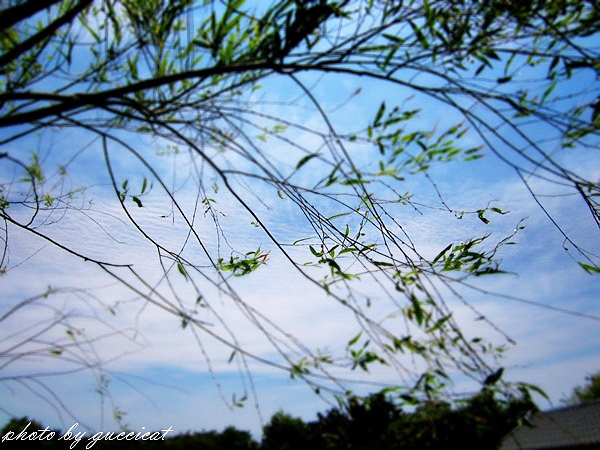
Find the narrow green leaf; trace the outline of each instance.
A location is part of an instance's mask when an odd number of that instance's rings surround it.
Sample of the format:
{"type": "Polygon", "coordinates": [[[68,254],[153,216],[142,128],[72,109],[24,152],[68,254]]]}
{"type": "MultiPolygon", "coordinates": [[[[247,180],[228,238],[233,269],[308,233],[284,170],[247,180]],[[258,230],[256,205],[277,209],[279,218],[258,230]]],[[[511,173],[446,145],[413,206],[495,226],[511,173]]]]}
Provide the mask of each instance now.
{"type": "Polygon", "coordinates": [[[179,262],[177,264],[178,271],[186,278],[187,278],[187,273],[183,265],[179,262]]]}
{"type": "Polygon", "coordinates": [[[453,244],[450,244],[437,255],[434,259],[432,263],[433,264],[435,264],[447,251],[451,249],[452,245],[453,244]]]}
{"type": "Polygon", "coordinates": [[[294,246],[298,244],[300,242],[311,239],[311,237],[305,237],[307,238],[302,238],[295,241],[294,241],[292,245],[294,246]]]}
{"type": "Polygon", "coordinates": [[[548,400],[550,400],[549,396],[548,395],[545,391],[538,387],[538,386],[527,383],[521,383],[523,382],[517,384],[520,384],[518,385],[528,390],[531,390],[539,394],[544,398],[548,400]]]}
{"type": "Polygon", "coordinates": [[[318,252],[311,246],[309,246],[309,248],[312,254],[316,257],[321,257],[323,254],[323,252],[318,252]]]}
{"type": "Polygon", "coordinates": [[[484,381],[485,386],[490,386],[496,384],[501,378],[503,374],[504,368],[502,367],[495,372],[489,375],[484,381]]]}
{"type": "Polygon", "coordinates": [[[437,321],[436,322],[429,330],[426,331],[429,333],[431,333],[442,327],[444,323],[445,323],[451,318],[452,314],[450,314],[448,315],[443,317],[437,321]]]}
{"type": "Polygon", "coordinates": [[[406,403],[411,406],[415,406],[419,404],[420,402],[417,398],[407,394],[403,394],[399,397],[406,403]]]}
{"type": "Polygon", "coordinates": [[[380,124],[380,121],[386,109],[385,102],[382,102],[376,115],[375,118],[373,125],[376,127],[380,124]]]}
{"type": "Polygon", "coordinates": [[[380,261],[371,261],[372,263],[373,264],[378,267],[394,267],[394,264],[386,262],[380,261]]]}
{"type": "Polygon", "coordinates": [[[424,312],[421,306],[421,304],[415,295],[411,295],[411,301],[415,318],[418,324],[422,325],[424,318],[424,312]]]}
{"type": "Polygon", "coordinates": [[[235,350],[233,350],[228,360],[228,364],[231,363],[235,356],[237,351],[235,350]]]}
{"type": "Polygon", "coordinates": [[[600,273],[600,269],[599,267],[586,264],[579,262],[578,264],[587,272],[592,274],[595,273],[600,273]]]}
{"type": "Polygon", "coordinates": [[[557,54],[552,60],[548,70],[549,75],[555,67],[558,63],[560,59],[560,58],[557,54]]]}
{"type": "Polygon", "coordinates": [[[354,337],[349,341],[348,342],[347,347],[351,347],[353,345],[359,340],[362,335],[362,331],[361,331],[354,337]]]}
{"type": "Polygon", "coordinates": [[[350,213],[347,212],[345,213],[336,214],[327,218],[327,220],[332,220],[340,217],[349,215],[350,213]]]}
{"type": "Polygon", "coordinates": [[[317,153],[313,153],[308,155],[307,155],[300,159],[296,166],[296,170],[300,169],[301,167],[313,158],[319,156],[319,154],[317,153]]]}
{"type": "Polygon", "coordinates": [[[489,224],[489,220],[484,216],[485,210],[479,210],[478,213],[478,218],[483,222],[486,224],[489,224]]]}
{"type": "Polygon", "coordinates": [[[368,184],[371,182],[369,180],[361,179],[347,179],[345,180],[340,182],[340,184],[345,185],[368,184]]]}

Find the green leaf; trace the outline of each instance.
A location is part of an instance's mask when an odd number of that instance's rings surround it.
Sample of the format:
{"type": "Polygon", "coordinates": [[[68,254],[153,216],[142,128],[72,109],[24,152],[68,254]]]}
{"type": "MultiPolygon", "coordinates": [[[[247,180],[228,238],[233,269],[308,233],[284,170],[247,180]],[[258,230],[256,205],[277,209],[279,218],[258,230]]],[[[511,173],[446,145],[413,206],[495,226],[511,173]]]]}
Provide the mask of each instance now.
{"type": "Polygon", "coordinates": [[[452,313],[445,316],[443,317],[437,321],[436,322],[429,330],[426,331],[429,333],[431,333],[442,327],[444,323],[445,323],[451,318],[452,314],[452,313]]]}
{"type": "Polygon", "coordinates": [[[372,263],[373,264],[378,267],[395,267],[394,264],[386,262],[380,261],[371,261],[372,263]]]}
{"type": "Polygon", "coordinates": [[[416,320],[419,325],[423,325],[424,316],[424,312],[421,306],[420,302],[414,294],[412,295],[411,296],[411,301],[414,314],[416,320]]]}
{"type": "Polygon", "coordinates": [[[354,337],[350,340],[348,342],[347,347],[351,347],[353,345],[359,340],[362,335],[362,331],[361,331],[354,337]]]}
{"type": "Polygon", "coordinates": [[[489,224],[489,220],[484,216],[485,210],[479,210],[478,213],[478,218],[483,222],[486,224],[489,224]]]}
{"type": "Polygon", "coordinates": [[[134,196],[133,195],[132,199],[137,205],[137,206],[141,208],[142,206],[143,208],[143,205],[141,201],[138,197],[134,196]]]}
{"type": "Polygon", "coordinates": [[[551,400],[550,399],[547,393],[540,388],[538,386],[527,383],[525,383],[521,382],[517,385],[527,390],[531,390],[537,393],[547,400],[551,400]]]}
{"type": "Polygon", "coordinates": [[[376,115],[374,121],[373,125],[376,127],[380,124],[380,121],[386,109],[385,102],[382,102],[376,115]]]}
{"type": "Polygon", "coordinates": [[[503,374],[504,370],[503,366],[495,372],[491,374],[484,380],[484,384],[487,386],[491,386],[496,384],[501,378],[503,374]]]}
{"type": "Polygon", "coordinates": [[[342,213],[336,214],[327,218],[327,220],[333,220],[333,219],[349,215],[350,213],[348,212],[344,212],[346,213],[342,213]]]}
{"type": "Polygon", "coordinates": [[[558,63],[560,59],[560,55],[556,55],[552,60],[550,65],[548,71],[549,76],[558,63]]]}
{"type": "Polygon", "coordinates": [[[365,184],[369,184],[370,182],[369,180],[361,179],[347,179],[345,180],[340,182],[341,185],[348,185],[365,184]]]}
{"type": "Polygon", "coordinates": [[[544,102],[547,98],[557,86],[557,82],[555,81],[547,88],[542,96],[541,102],[544,102]]]}
{"type": "Polygon", "coordinates": [[[183,265],[179,262],[177,264],[178,271],[187,279],[187,273],[183,265]]]}
{"type": "Polygon", "coordinates": [[[227,362],[228,362],[228,364],[232,362],[236,354],[237,350],[233,350],[227,362]]]}
{"type": "Polygon", "coordinates": [[[579,262],[578,264],[587,272],[591,274],[598,273],[600,273],[600,269],[599,267],[586,264],[579,262]]]}
{"type": "Polygon", "coordinates": [[[450,244],[437,255],[434,259],[432,263],[433,264],[434,264],[443,256],[444,256],[447,251],[451,249],[452,245],[453,244],[450,244]]]}
{"type": "Polygon", "coordinates": [[[302,238],[297,240],[292,243],[293,246],[297,245],[300,242],[307,240],[312,239],[311,237],[305,237],[307,238],[302,238]]]}
{"type": "Polygon", "coordinates": [[[399,396],[407,405],[411,406],[415,406],[420,404],[420,400],[417,398],[413,396],[406,394],[402,394],[399,396]]]}
{"type": "Polygon", "coordinates": [[[415,35],[419,41],[420,45],[425,49],[429,49],[429,43],[427,39],[423,33],[422,34],[421,28],[414,23],[414,22],[409,20],[408,22],[412,28],[415,35]]]}
{"type": "Polygon", "coordinates": [[[309,248],[311,252],[315,257],[319,257],[319,258],[323,256],[323,252],[318,252],[312,247],[314,246],[309,246],[309,248]]]}
{"type": "Polygon", "coordinates": [[[319,154],[317,153],[313,153],[308,155],[307,155],[300,159],[296,166],[296,170],[300,169],[301,167],[313,158],[319,156],[319,154]]]}

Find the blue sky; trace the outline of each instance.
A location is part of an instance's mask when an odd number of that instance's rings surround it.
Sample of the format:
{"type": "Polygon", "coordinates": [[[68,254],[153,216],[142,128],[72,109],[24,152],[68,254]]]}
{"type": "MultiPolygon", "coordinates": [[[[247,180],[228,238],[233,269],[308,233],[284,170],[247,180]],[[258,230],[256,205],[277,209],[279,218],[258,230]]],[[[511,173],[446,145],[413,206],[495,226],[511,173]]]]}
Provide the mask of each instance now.
{"type": "MultiPolygon", "coordinates": [[[[309,420],[332,405],[303,383],[276,369],[248,360],[246,368],[238,358],[228,363],[231,351],[206,334],[181,327],[181,320],[145,302],[93,266],[23,231],[11,227],[8,271],[1,277],[0,315],[20,300],[42,293],[49,286],[63,288],[46,302],[25,307],[4,322],[0,336],[0,352],[53,322],[59,313],[67,314],[71,329],[92,340],[80,348],[88,363],[103,362],[103,369],[44,378],[45,386],[35,385],[36,393],[22,384],[3,381],[0,388],[3,401],[0,419],[26,415],[46,425],[66,430],[75,421],[97,430],[115,427],[111,419],[113,407],[126,413],[124,421],[132,430],[173,427],[174,431],[222,429],[230,424],[260,437],[260,415],[265,422],[279,409],[309,420]],[[101,373],[109,380],[107,396],[96,393],[101,373]],[[72,414],[57,413],[52,391],[72,414]],[[243,408],[230,408],[234,399],[249,397],[243,408]]],[[[499,344],[506,343],[504,333],[515,341],[501,362],[508,380],[536,383],[551,396],[551,404],[540,399],[541,407],[560,405],[560,399],[598,369],[600,286],[597,278],[583,271],[563,248],[564,238],[548,220],[513,171],[488,151],[482,160],[434,165],[429,173],[453,210],[475,211],[492,205],[510,214],[488,214],[491,224],[485,224],[472,214],[459,217],[443,209],[430,182],[419,174],[402,181],[393,181],[395,190],[413,193],[414,206],[390,205],[390,210],[423,255],[431,258],[448,244],[491,233],[490,242],[499,241],[521,224],[526,227],[515,235],[516,245],[504,247],[499,255],[508,274],[474,280],[480,291],[459,287],[463,299],[447,295],[450,308],[467,336],[483,336],[499,344]],[[494,326],[476,319],[483,314],[494,326]],[[485,296],[480,290],[502,294],[485,296]]],[[[213,210],[197,210],[194,227],[211,254],[228,258],[234,250],[270,252],[267,263],[255,273],[231,282],[244,301],[309,347],[343,355],[346,342],[361,329],[352,314],[301,277],[207,167],[193,163],[185,149],[175,155],[165,142],[130,133],[121,136],[154,164],[190,217],[203,196],[211,197],[213,210]]],[[[39,229],[81,253],[117,264],[128,263],[154,283],[162,278],[156,250],[127,222],[110,186],[98,138],[80,131],[51,130],[8,145],[6,151],[24,158],[35,148],[47,170],[47,185],[57,192],[86,187],[64,211],[52,213],[39,229]],[[73,155],[78,155],[67,168],[68,178],[50,174],[73,155]]],[[[321,78],[303,77],[338,129],[348,134],[365,128],[382,102],[423,111],[408,125],[417,129],[445,129],[463,120],[453,110],[428,98],[362,78],[328,76],[321,78]]],[[[184,256],[198,264],[208,264],[198,245],[187,242],[187,228],[156,181],[152,190],[142,197],[144,208],[136,208],[129,198],[130,211],[156,241],[174,250],[185,247],[184,256]]],[[[214,311],[198,308],[198,317],[224,336],[232,329],[240,346],[261,357],[278,359],[273,347],[249,316],[236,302],[199,282],[214,311]]],[[[237,178],[234,185],[273,232],[286,244],[312,234],[296,206],[267,185],[237,178]]],[[[314,130],[326,131],[320,116],[290,80],[272,79],[247,99],[259,112],[285,118],[314,130]],[[300,98],[294,105],[285,105],[292,98],[300,98]]],[[[598,231],[581,201],[552,184],[531,180],[544,204],[572,238],[595,254],[600,254],[598,231]]],[[[244,130],[280,170],[291,171],[304,154],[285,141],[269,136],[263,143],[260,130],[244,124],[244,130]]],[[[118,144],[108,144],[118,184],[126,179],[133,195],[150,173],[118,144]]],[[[371,317],[394,328],[401,326],[393,302],[387,301],[367,277],[355,286],[365,297],[372,295],[371,317]]],[[[71,366],[48,354],[24,357],[3,368],[3,375],[48,372],[56,373],[71,366]]],[[[599,155],[579,148],[556,154],[561,163],[593,180],[600,179],[599,155]]],[[[353,387],[364,394],[379,384],[403,383],[396,371],[375,366],[369,374],[339,371],[338,375],[373,382],[353,387]]],[[[170,290],[163,280],[158,290],[166,296],[176,293],[192,308],[197,293],[172,266],[170,290]]],[[[289,127],[283,135],[308,151],[327,153],[320,136],[289,127]]],[[[291,179],[308,187],[332,170],[312,159],[291,179]]],[[[347,147],[361,168],[377,166],[377,151],[358,144],[347,147]]],[[[207,145],[207,153],[219,163],[250,170],[252,165],[207,145]]],[[[44,333],[37,344],[43,349],[47,342],[70,342],[63,326],[44,333]]],[[[3,182],[18,180],[21,174],[5,163],[0,169],[3,182]]],[[[476,386],[457,375],[453,389],[457,392],[472,392],[476,386]]],[[[314,205],[333,215],[340,211],[333,203],[315,199],[314,205]]],[[[311,260],[306,246],[285,247],[300,259],[311,260]]],[[[481,139],[472,131],[462,139],[465,146],[480,145],[481,139]]],[[[530,127],[531,139],[543,139],[548,129],[530,127]]],[[[562,86],[555,92],[558,96],[571,91],[574,85],[562,86]]],[[[272,127],[274,123],[257,118],[259,124],[272,127]]]]}

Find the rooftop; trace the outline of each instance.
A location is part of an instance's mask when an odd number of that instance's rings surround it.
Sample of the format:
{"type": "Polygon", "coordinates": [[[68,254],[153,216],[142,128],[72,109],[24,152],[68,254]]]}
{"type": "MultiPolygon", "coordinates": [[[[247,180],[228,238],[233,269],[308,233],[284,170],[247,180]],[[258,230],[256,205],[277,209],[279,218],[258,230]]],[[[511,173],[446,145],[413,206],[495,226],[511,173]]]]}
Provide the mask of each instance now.
{"type": "Polygon", "coordinates": [[[523,425],[516,428],[503,439],[500,450],[514,449],[545,449],[568,448],[580,448],[594,446],[600,447],[600,401],[595,401],[533,414],[530,425],[523,425]]]}

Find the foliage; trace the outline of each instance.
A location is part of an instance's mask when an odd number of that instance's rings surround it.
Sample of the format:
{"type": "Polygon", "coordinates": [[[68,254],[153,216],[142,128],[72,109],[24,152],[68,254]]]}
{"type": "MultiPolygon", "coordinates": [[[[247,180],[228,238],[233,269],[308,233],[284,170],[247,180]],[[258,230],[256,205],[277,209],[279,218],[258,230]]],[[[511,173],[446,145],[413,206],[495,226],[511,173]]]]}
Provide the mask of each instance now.
{"type": "MultiPolygon", "coordinates": [[[[163,442],[157,442],[156,448],[167,448],[171,450],[182,450],[192,448],[199,449],[220,449],[224,450],[228,449],[237,450],[252,450],[260,448],[258,443],[253,440],[249,432],[237,430],[233,427],[227,427],[221,432],[212,431],[204,432],[198,432],[176,435],[169,439],[167,439],[163,442]]],[[[135,445],[140,448],[145,448],[147,443],[143,442],[135,445]]],[[[123,448],[131,448],[131,445],[124,444],[123,448]]],[[[107,448],[112,446],[106,445],[107,448]]]]}
{"type": "Polygon", "coordinates": [[[600,400],[600,372],[586,377],[587,383],[583,386],[574,387],[573,392],[569,398],[565,399],[565,403],[570,404],[575,404],[589,402],[593,401],[600,400]]]}
{"type": "MultiPolygon", "coordinates": [[[[444,449],[472,446],[479,448],[496,448],[505,434],[536,410],[535,405],[527,396],[512,399],[507,402],[496,399],[492,393],[485,390],[466,400],[462,406],[454,408],[448,402],[434,401],[420,405],[414,412],[406,412],[380,394],[370,396],[363,399],[351,397],[342,409],[334,408],[326,413],[317,415],[319,420],[305,424],[295,419],[293,427],[296,433],[305,433],[302,442],[310,442],[309,446],[304,448],[327,449],[341,449],[345,448],[362,449],[380,448],[393,449],[427,448],[444,449]]],[[[285,437],[277,441],[285,448],[285,437]]],[[[292,445],[297,441],[291,437],[287,442],[292,445]]],[[[268,438],[265,430],[264,449],[268,438]]]]}
{"type": "Polygon", "coordinates": [[[280,411],[274,414],[271,418],[270,422],[264,426],[263,431],[262,448],[267,449],[275,449],[290,450],[310,448],[311,442],[307,425],[301,419],[293,417],[280,411]]]}
{"type": "MultiPolygon", "coordinates": [[[[598,121],[590,119],[599,87],[589,75],[598,75],[598,9],[593,1],[553,0],[518,2],[465,0],[304,2],[281,0],[267,4],[240,0],[97,0],[8,1],[0,13],[0,213],[4,226],[1,271],[8,272],[20,264],[9,262],[10,233],[24,232],[44,241],[120,283],[133,296],[176,317],[192,334],[212,371],[203,341],[212,337],[222,344],[246,372],[254,360],[286,371],[320,393],[352,395],[334,372],[348,369],[365,372],[387,366],[404,381],[398,400],[435,406],[456,374],[462,374],[489,388],[506,389],[497,360],[505,348],[463,333],[448,300],[477,277],[501,273],[499,253],[514,236],[457,236],[430,255],[415,246],[403,218],[430,207],[447,212],[448,221],[470,219],[487,224],[507,212],[479,198],[471,211],[450,207],[434,179],[439,164],[469,163],[491,153],[513,169],[564,237],[573,257],[587,272],[598,273],[598,258],[581,246],[546,208],[534,182],[551,183],[584,202],[594,223],[600,225],[599,184],[584,172],[568,165],[570,156],[598,150],[598,121]],[[343,355],[311,349],[243,297],[237,279],[261,273],[271,262],[286,265],[355,318],[362,332],[349,340],[343,355]],[[318,85],[332,79],[367,79],[391,92],[362,123],[346,126],[334,113],[361,92],[359,88],[338,104],[318,95],[318,85]],[[222,297],[227,297],[273,347],[277,356],[267,357],[243,347],[219,305],[222,297]],[[430,98],[457,119],[434,127],[418,124],[424,113],[408,104],[411,94],[430,98]],[[403,187],[414,178],[427,185],[440,202],[424,205],[403,187]],[[384,322],[368,309],[375,301],[404,324],[384,322]],[[134,258],[149,249],[153,252],[158,273],[134,258]],[[64,239],[60,224],[72,225],[82,240],[64,239]],[[248,224],[257,232],[251,240],[239,236],[248,224]],[[291,215],[294,226],[291,238],[282,224],[291,215]],[[467,145],[467,128],[482,144],[467,145]],[[234,225],[224,219],[230,213],[243,218],[234,225]],[[135,243],[127,248],[120,239],[121,232],[135,243]],[[374,290],[367,295],[359,288],[366,283],[374,290]],[[537,126],[544,130],[543,137],[531,133],[537,126]]],[[[3,382],[32,383],[26,374],[8,376],[3,382]]],[[[244,404],[234,396],[232,407],[244,404]]]]}
{"type": "MultiPolygon", "coordinates": [[[[315,421],[307,422],[280,411],[274,414],[263,428],[263,437],[260,445],[254,441],[249,433],[229,427],[222,431],[190,432],[167,437],[165,441],[98,441],[94,446],[119,449],[138,448],[163,448],[174,450],[191,448],[202,449],[229,449],[233,450],[252,449],[308,449],[322,450],[386,448],[390,449],[433,448],[439,449],[460,448],[469,445],[479,448],[496,448],[505,434],[536,410],[535,406],[526,395],[508,400],[498,400],[490,390],[485,390],[465,400],[461,406],[454,408],[447,402],[435,401],[421,405],[413,412],[406,412],[391,400],[380,393],[363,398],[351,397],[338,408],[333,408],[323,414],[319,413],[315,421]]],[[[11,420],[2,431],[2,435],[9,430],[20,431],[30,421],[25,418],[11,420]]],[[[42,442],[48,450],[65,445],[56,438],[63,434],[58,430],[54,439],[42,442]]],[[[28,430],[44,429],[38,423],[32,422],[28,430]]],[[[4,445],[14,448],[20,443],[8,441],[4,445]]]]}
{"type": "Polygon", "coordinates": [[[332,409],[324,415],[319,414],[317,423],[313,423],[313,431],[317,436],[313,445],[317,448],[393,448],[396,443],[395,438],[391,432],[395,424],[400,424],[405,417],[405,413],[381,394],[377,394],[364,399],[360,399],[353,397],[349,398],[342,409],[332,409]]]}
{"type": "Polygon", "coordinates": [[[534,403],[528,397],[518,398],[508,402],[497,401],[489,391],[485,391],[471,398],[462,406],[457,409],[452,409],[450,404],[442,402],[434,402],[418,407],[414,414],[407,416],[406,421],[394,423],[392,432],[396,442],[402,442],[402,448],[460,448],[471,445],[475,445],[479,448],[497,448],[503,437],[518,424],[536,410],[534,403]]]}

